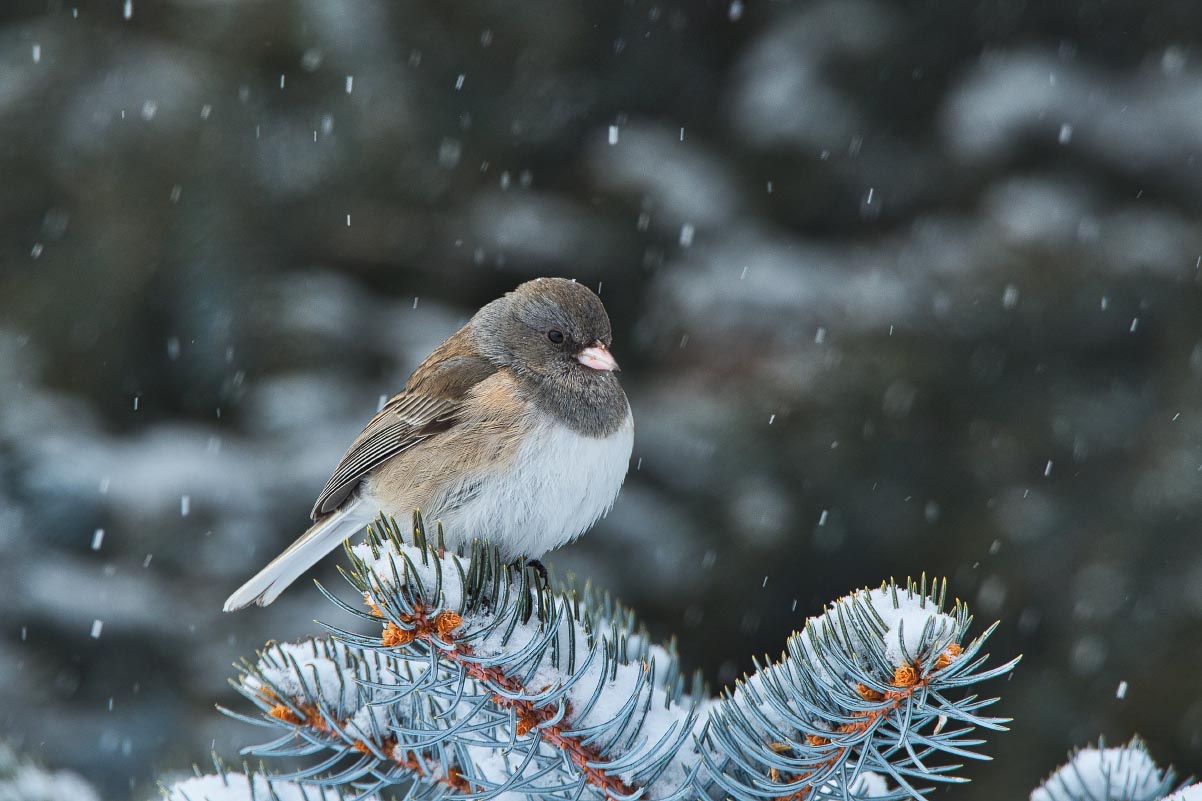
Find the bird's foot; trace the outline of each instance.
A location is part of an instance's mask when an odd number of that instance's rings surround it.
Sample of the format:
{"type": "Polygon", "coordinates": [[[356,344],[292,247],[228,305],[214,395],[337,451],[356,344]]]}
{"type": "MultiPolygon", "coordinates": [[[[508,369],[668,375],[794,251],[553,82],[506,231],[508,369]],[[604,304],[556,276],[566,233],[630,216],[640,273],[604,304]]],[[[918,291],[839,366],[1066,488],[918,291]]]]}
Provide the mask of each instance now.
{"type": "Polygon", "coordinates": [[[535,571],[540,577],[544,585],[549,581],[547,568],[538,559],[526,559],[524,564],[535,571]]]}
{"type": "Polygon", "coordinates": [[[538,577],[538,583],[526,584],[526,597],[524,601],[524,612],[522,616],[522,622],[527,623],[534,613],[536,606],[535,595],[540,586],[544,589],[548,589],[548,572],[545,566],[537,559],[518,558],[510,566],[517,569],[523,577],[527,568],[534,570],[538,577]]]}

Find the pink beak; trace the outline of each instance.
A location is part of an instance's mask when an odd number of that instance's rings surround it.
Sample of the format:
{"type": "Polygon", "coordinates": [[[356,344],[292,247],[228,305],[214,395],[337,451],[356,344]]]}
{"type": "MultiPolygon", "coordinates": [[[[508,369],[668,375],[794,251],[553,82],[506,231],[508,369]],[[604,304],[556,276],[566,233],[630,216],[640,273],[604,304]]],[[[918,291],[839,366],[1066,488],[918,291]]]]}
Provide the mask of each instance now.
{"type": "Polygon", "coordinates": [[[591,346],[584,348],[576,357],[579,362],[585,366],[595,370],[608,371],[619,371],[619,367],[616,361],[605,346],[599,342],[591,346]]]}

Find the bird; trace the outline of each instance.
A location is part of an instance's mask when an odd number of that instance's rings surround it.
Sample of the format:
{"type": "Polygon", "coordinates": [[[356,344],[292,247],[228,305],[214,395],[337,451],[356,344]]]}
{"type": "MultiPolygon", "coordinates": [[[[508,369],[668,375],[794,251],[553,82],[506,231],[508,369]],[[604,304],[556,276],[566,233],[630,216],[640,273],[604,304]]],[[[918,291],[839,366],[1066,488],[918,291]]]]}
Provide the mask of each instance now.
{"type": "Polygon", "coordinates": [[[446,548],[469,548],[474,539],[487,540],[507,562],[538,557],[579,537],[611,509],[626,475],[633,447],[634,424],[630,405],[617,376],[620,367],[611,353],[612,327],[601,299],[584,285],[565,278],[544,277],[531,280],[480,308],[465,325],[448,337],[412,372],[403,390],[385,403],[347,450],[311,509],[312,525],[291,545],[225,600],[225,612],[268,603],[333,549],[381,515],[410,516],[418,509],[426,520],[442,522],[446,548]]]}

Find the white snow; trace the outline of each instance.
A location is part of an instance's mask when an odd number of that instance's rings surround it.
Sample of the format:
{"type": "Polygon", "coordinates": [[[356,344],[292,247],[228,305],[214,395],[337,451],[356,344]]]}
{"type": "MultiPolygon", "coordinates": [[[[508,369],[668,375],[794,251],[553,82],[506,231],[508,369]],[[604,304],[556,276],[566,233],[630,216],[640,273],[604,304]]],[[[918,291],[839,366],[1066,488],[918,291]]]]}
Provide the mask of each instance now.
{"type": "Polygon", "coordinates": [[[363,739],[378,741],[381,733],[387,731],[388,705],[369,706],[370,693],[359,688],[358,680],[366,680],[378,684],[391,684],[399,680],[390,670],[377,670],[369,662],[355,664],[344,645],[335,641],[308,641],[295,643],[278,644],[265,653],[257,663],[264,680],[251,676],[244,679],[244,685],[253,691],[263,688],[298,703],[307,703],[318,698],[322,699],[330,714],[343,722],[348,732],[363,739]]]}
{"type": "Polygon", "coordinates": [[[816,3],[772,26],[741,53],[733,75],[732,98],[727,112],[737,140],[758,147],[789,145],[802,151],[844,145],[866,125],[860,114],[861,105],[829,76],[838,70],[834,65],[869,57],[897,33],[896,19],[887,4],[851,3],[816,3]]]}
{"type": "Polygon", "coordinates": [[[682,248],[686,248],[692,245],[695,233],[695,226],[689,223],[686,223],[681,226],[679,237],[679,243],[682,248]]]}
{"type": "MultiPolygon", "coordinates": [[[[530,189],[519,193],[483,193],[471,202],[468,209],[468,222],[472,238],[480,244],[479,262],[499,251],[517,260],[566,259],[587,249],[591,228],[596,223],[593,211],[562,195],[530,189]]],[[[514,181],[506,171],[500,178],[502,190],[514,181]]],[[[519,182],[524,181],[526,172],[519,176],[519,182]]]]}
{"type": "Polygon", "coordinates": [[[868,795],[870,797],[877,797],[886,795],[889,791],[888,783],[885,777],[877,773],[871,772],[865,772],[860,775],[858,780],[853,787],[852,793],[868,795]]]}
{"type": "Polygon", "coordinates": [[[62,799],[72,801],[100,801],[99,794],[83,779],[71,771],[51,771],[19,758],[6,744],[0,742],[0,799],[18,801],[25,799],[62,799]]]}
{"type": "MultiPolygon", "coordinates": [[[[260,660],[258,666],[264,677],[275,688],[273,692],[294,699],[321,698],[334,709],[349,714],[358,710],[360,706],[359,692],[354,680],[356,676],[355,668],[347,664],[345,647],[334,643],[334,658],[327,654],[323,646],[315,647],[311,640],[297,643],[283,643],[271,649],[268,655],[260,660]],[[273,661],[281,662],[280,666],[274,666],[273,661]]],[[[263,686],[256,678],[248,678],[245,683],[249,687],[263,686]]]]}
{"type": "MultiPolygon", "coordinates": [[[[248,776],[237,772],[227,772],[224,776],[210,775],[189,778],[174,784],[168,789],[165,801],[334,801],[340,797],[335,791],[326,791],[314,785],[287,781],[269,781],[261,775],[248,776]]],[[[378,796],[370,796],[361,801],[378,801],[378,796]]]]}
{"type": "Polygon", "coordinates": [[[1082,749],[1031,793],[1029,801],[1063,801],[1085,797],[1105,801],[1153,801],[1164,775],[1138,740],[1121,747],[1100,749],[1094,748],[1082,749]]]}
{"type": "MultiPolygon", "coordinates": [[[[422,551],[410,545],[406,545],[401,547],[415,571],[410,575],[428,592],[436,585],[440,569],[442,580],[442,596],[438,608],[456,611],[463,605],[464,591],[461,579],[460,566],[466,574],[470,560],[448,553],[440,560],[430,557],[428,563],[423,565],[422,551]]],[[[369,543],[365,542],[351,547],[357,557],[373,567],[374,573],[386,584],[392,587],[395,575],[403,586],[408,565],[403,557],[395,553],[391,545],[387,544],[379,549],[379,559],[375,555],[369,543]]],[[[434,531],[427,531],[430,538],[436,536],[434,531]]]]}
{"type": "Polygon", "coordinates": [[[1163,801],[1202,801],[1202,783],[1195,783],[1167,796],[1163,801]]]}
{"type": "Polygon", "coordinates": [[[1202,139],[1202,129],[1188,110],[1197,107],[1202,94],[1198,67],[1188,68],[1185,79],[1167,81],[1152,71],[1137,71],[1130,75],[1111,73],[1086,64],[1064,64],[1054,53],[1036,48],[993,54],[970,73],[951,94],[944,111],[943,129],[949,144],[969,159],[980,161],[995,160],[1022,147],[1024,140],[1053,136],[1062,145],[1080,146],[1089,156],[1120,169],[1152,169],[1177,163],[1182,157],[1195,151],[1202,139]]]}
{"type": "Polygon", "coordinates": [[[698,227],[708,227],[729,220],[741,209],[743,192],[739,180],[730,167],[701,147],[683,143],[680,129],[657,125],[641,120],[633,120],[619,130],[615,125],[607,142],[594,145],[589,154],[589,167],[593,181],[606,190],[645,198],[640,229],[645,230],[653,224],[667,232],[679,233],[679,226],[687,221],[698,227]]]}
{"type": "MultiPolygon", "coordinates": [[[[865,771],[858,777],[849,790],[850,794],[857,796],[874,798],[885,796],[890,792],[887,780],[883,775],[869,771],[865,771]]],[[[833,790],[837,790],[835,782],[831,781],[827,785],[833,790]]]]}
{"type": "MultiPolygon", "coordinates": [[[[833,602],[825,613],[808,619],[800,636],[808,654],[814,654],[813,644],[815,633],[828,621],[839,630],[838,614],[840,608],[856,603],[868,602],[887,628],[882,638],[886,656],[895,667],[900,667],[931,651],[941,652],[954,642],[957,628],[955,619],[948,615],[939,613],[929,598],[924,599],[918,594],[908,595],[900,587],[896,594],[897,603],[894,607],[894,595],[887,587],[856,592],[833,602]],[[929,622],[931,626],[931,636],[925,654],[923,647],[923,635],[929,622]]],[[[866,656],[868,643],[858,642],[852,644],[860,654],[866,656]]]]}

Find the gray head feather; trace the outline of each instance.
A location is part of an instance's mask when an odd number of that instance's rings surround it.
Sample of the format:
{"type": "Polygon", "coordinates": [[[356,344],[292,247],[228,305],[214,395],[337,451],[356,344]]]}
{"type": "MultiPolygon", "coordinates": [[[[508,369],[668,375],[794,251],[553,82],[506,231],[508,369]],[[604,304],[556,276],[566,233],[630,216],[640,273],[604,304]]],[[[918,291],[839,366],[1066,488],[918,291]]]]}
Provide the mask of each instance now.
{"type": "Polygon", "coordinates": [[[513,371],[536,402],[573,429],[591,436],[607,436],[618,429],[628,413],[628,404],[616,376],[611,372],[594,370],[580,363],[576,357],[584,348],[600,344],[608,347],[613,338],[609,318],[599,298],[585,286],[563,278],[540,278],[525,283],[482,308],[469,324],[476,347],[490,362],[513,371]]]}

